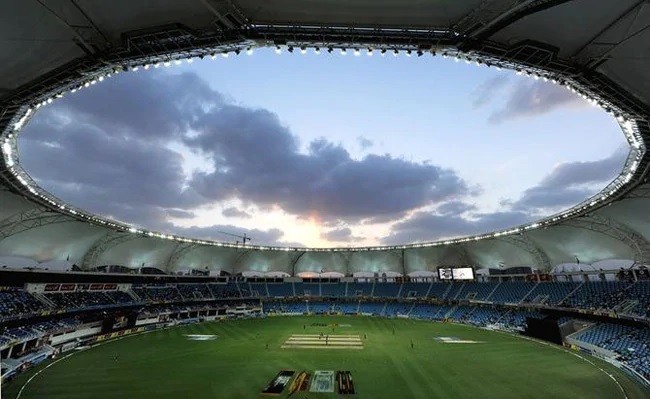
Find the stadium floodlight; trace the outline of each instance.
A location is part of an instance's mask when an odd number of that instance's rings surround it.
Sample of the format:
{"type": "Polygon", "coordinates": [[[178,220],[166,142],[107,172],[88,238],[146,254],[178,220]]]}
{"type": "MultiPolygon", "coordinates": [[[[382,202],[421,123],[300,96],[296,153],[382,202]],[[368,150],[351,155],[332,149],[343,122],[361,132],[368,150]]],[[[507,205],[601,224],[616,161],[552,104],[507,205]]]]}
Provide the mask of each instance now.
{"type": "Polygon", "coordinates": [[[411,50],[407,50],[406,55],[407,57],[411,57],[412,56],[412,52],[411,50]]]}
{"type": "Polygon", "coordinates": [[[343,47],[340,51],[340,54],[344,56],[347,54],[347,50],[344,48],[343,47]]]}
{"type": "Polygon", "coordinates": [[[158,62],[153,65],[156,69],[160,67],[160,63],[158,62]]]}
{"type": "Polygon", "coordinates": [[[180,59],[176,59],[175,61],[174,59],[174,63],[177,65],[181,65],[182,61],[180,59]]]}
{"type": "Polygon", "coordinates": [[[373,50],[372,48],[368,48],[367,50],[367,54],[368,56],[372,56],[373,54],[373,50]]]}
{"type": "Polygon", "coordinates": [[[134,72],[138,70],[139,69],[137,65],[135,66],[133,66],[131,70],[134,72]]]}
{"type": "Polygon", "coordinates": [[[320,49],[319,47],[315,47],[314,50],[314,54],[319,55],[320,53],[320,49]]]}
{"type": "Polygon", "coordinates": [[[164,67],[169,67],[171,66],[171,62],[170,61],[166,61],[163,63],[164,67]]]}
{"type": "Polygon", "coordinates": [[[214,52],[210,54],[210,56],[212,60],[216,59],[217,56],[216,53],[215,54],[214,52]]]}
{"type": "Polygon", "coordinates": [[[293,46],[289,46],[288,48],[288,52],[291,53],[293,53],[294,49],[294,48],[293,46]]]}
{"type": "Polygon", "coordinates": [[[252,47],[248,47],[247,51],[246,52],[248,56],[253,55],[253,49],[252,47]]]}
{"type": "Polygon", "coordinates": [[[304,55],[307,53],[307,50],[305,46],[301,46],[300,51],[301,54],[304,55]]]}
{"type": "Polygon", "coordinates": [[[385,55],[387,51],[386,49],[382,49],[380,52],[381,56],[385,56],[385,55]]]}
{"type": "Polygon", "coordinates": [[[237,49],[234,51],[236,55],[239,55],[241,51],[239,50],[241,49],[237,49]]]}
{"type": "Polygon", "coordinates": [[[361,54],[359,49],[354,49],[354,55],[356,56],[360,56],[360,54],[361,54]]]}
{"type": "Polygon", "coordinates": [[[149,64],[145,64],[143,67],[143,69],[147,70],[151,67],[150,66],[149,64]]]}
{"type": "Polygon", "coordinates": [[[398,49],[394,49],[393,54],[396,58],[399,54],[399,50],[398,49]]]}
{"type": "Polygon", "coordinates": [[[333,52],[333,48],[332,47],[328,47],[327,52],[331,54],[333,52]]]}
{"type": "Polygon", "coordinates": [[[281,54],[282,51],[280,46],[278,46],[280,45],[276,46],[275,51],[276,54],[281,54]]]}
{"type": "Polygon", "coordinates": [[[225,52],[221,53],[222,57],[227,58],[229,57],[229,53],[227,51],[223,51],[225,52]]]}
{"type": "MultiPolygon", "coordinates": [[[[422,50],[418,50],[417,52],[417,56],[420,57],[423,55],[423,51],[422,50]]],[[[434,54],[435,56],[435,53],[434,54]]]]}

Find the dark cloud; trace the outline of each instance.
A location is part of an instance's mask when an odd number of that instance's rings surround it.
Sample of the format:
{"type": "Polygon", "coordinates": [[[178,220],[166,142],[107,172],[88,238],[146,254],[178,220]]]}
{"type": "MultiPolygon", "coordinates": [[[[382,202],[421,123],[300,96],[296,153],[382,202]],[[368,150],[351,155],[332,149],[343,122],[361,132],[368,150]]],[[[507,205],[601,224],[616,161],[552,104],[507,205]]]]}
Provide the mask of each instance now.
{"type": "MultiPolygon", "coordinates": [[[[324,139],[312,141],[304,151],[297,139],[275,114],[263,109],[251,109],[225,101],[223,96],[194,74],[172,75],[150,70],[147,74],[129,73],[64,98],[39,111],[20,139],[21,160],[26,169],[45,188],[66,201],[91,211],[148,228],[178,234],[229,241],[218,231],[248,233],[256,244],[298,244],[282,242],[283,234],[279,229],[246,231],[231,225],[183,228],[170,224],[169,218],[186,219],[194,217],[193,209],[235,198],[263,210],[279,208],[301,218],[315,217],[329,229],[322,237],[336,242],[360,240],[344,222],[378,223],[398,221],[384,243],[426,241],[447,237],[479,233],[532,221],[548,209],[569,206],[584,199],[620,170],[625,154],[623,150],[602,161],[561,164],[538,185],[526,191],[519,200],[507,202],[499,213],[481,214],[467,200],[478,193],[453,171],[428,163],[413,162],[389,155],[371,154],[359,160],[353,159],[345,148],[324,139]],[[189,177],[184,174],[182,155],[167,146],[176,140],[212,160],[214,173],[201,172],[189,177]],[[435,209],[428,213],[419,209],[435,209]]],[[[539,82],[517,84],[498,120],[544,112],[572,101],[539,82]]],[[[223,212],[224,217],[247,217],[246,211],[228,207],[223,212]]],[[[497,79],[482,90],[503,91],[504,84],[497,79]]],[[[369,140],[359,137],[359,146],[372,145],[369,140]]],[[[489,100],[478,98],[477,107],[489,100]]]]}
{"type": "Polygon", "coordinates": [[[366,150],[373,146],[374,144],[374,142],[366,137],[360,136],[358,138],[357,136],[357,141],[361,150],[366,150]]]}
{"type": "MultiPolygon", "coordinates": [[[[464,181],[452,171],[427,163],[417,163],[386,155],[368,155],[360,160],[353,159],[345,148],[322,139],[309,143],[306,153],[302,152],[297,138],[281,123],[276,115],[263,109],[252,109],[226,102],[223,96],[194,74],[169,74],[159,71],[144,73],[128,73],[68,96],[41,110],[26,128],[20,142],[23,165],[42,186],[64,200],[84,209],[148,228],[180,233],[180,229],[168,223],[169,218],[192,218],[194,208],[229,199],[238,198],[261,209],[280,208],[289,213],[304,218],[314,217],[335,227],[338,220],[359,220],[372,217],[398,218],[411,210],[463,196],[471,192],[464,181]],[[184,172],[182,155],[168,147],[171,142],[180,142],[214,161],[214,173],[197,173],[189,179],[184,172]]],[[[224,216],[247,217],[237,209],[225,209],[224,216]]],[[[194,236],[204,237],[212,230],[196,228],[194,236]]],[[[277,233],[261,237],[278,241],[277,233]]],[[[371,145],[370,140],[363,139],[361,145],[371,145]]]]}
{"type": "Polygon", "coordinates": [[[540,115],[554,110],[560,107],[570,105],[586,105],[587,103],[580,97],[560,86],[541,80],[518,78],[511,78],[506,75],[502,75],[486,81],[475,90],[473,104],[476,108],[490,105],[493,110],[489,118],[489,122],[498,124],[509,120],[524,117],[540,115]]]}
{"type": "Polygon", "coordinates": [[[502,74],[501,75],[491,78],[482,83],[474,92],[473,106],[476,108],[481,107],[495,100],[500,98],[503,94],[509,83],[508,75],[502,74]]]}
{"type": "Polygon", "coordinates": [[[470,191],[466,183],[452,171],[429,164],[412,162],[386,155],[368,155],[360,160],[353,160],[347,150],[324,139],[311,142],[306,153],[300,152],[297,138],[290,133],[287,127],[281,125],[276,115],[264,110],[254,110],[232,106],[224,106],[208,113],[194,123],[192,128],[200,134],[186,142],[214,159],[214,172],[197,174],[191,183],[193,188],[207,198],[218,201],[234,198],[261,206],[277,205],[289,213],[302,216],[316,214],[322,219],[354,221],[370,217],[401,214],[405,211],[467,195],[470,191]]]}
{"type": "Polygon", "coordinates": [[[534,221],[536,217],[522,211],[504,211],[492,213],[472,215],[471,219],[457,214],[444,214],[424,212],[419,212],[393,226],[389,235],[381,239],[382,244],[390,245],[417,242],[425,242],[448,238],[485,233],[490,231],[499,230],[534,221]]]}
{"type": "Polygon", "coordinates": [[[512,209],[527,210],[532,212],[547,213],[549,209],[567,208],[577,204],[595,194],[616,177],[622,169],[628,153],[626,149],[620,147],[608,157],[600,160],[587,162],[569,162],[560,164],[537,185],[524,191],[520,199],[511,203],[512,209]]]}
{"type": "Polygon", "coordinates": [[[242,242],[244,238],[234,237],[232,235],[243,237],[244,234],[251,239],[247,244],[260,245],[288,245],[280,239],[285,235],[281,229],[273,228],[268,230],[252,229],[244,229],[240,227],[232,225],[212,225],[214,226],[201,227],[197,226],[187,227],[169,226],[168,231],[172,229],[180,234],[190,237],[199,237],[224,242],[230,242],[234,243],[237,241],[242,242]]]}
{"type": "Polygon", "coordinates": [[[612,153],[610,157],[590,162],[571,162],[560,164],[537,185],[526,190],[518,200],[513,201],[509,200],[500,202],[503,208],[499,212],[487,213],[478,213],[475,205],[460,201],[451,201],[441,204],[432,212],[418,212],[392,226],[390,234],[380,240],[384,244],[400,244],[412,242],[423,242],[441,239],[486,233],[492,231],[505,229],[519,225],[533,222],[552,213],[569,208],[585,200],[599,191],[621,171],[627,155],[626,149],[622,148],[612,153]]]}
{"type": "Polygon", "coordinates": [[[343,227],[341,228],[333,229],[326,232],[321,233],[321,238],[329,241],[336,242],[349,242],[353,243],[353,241],[359,241],[364,239],[364,237],[356,236],[352,236],[352,230],[348,227],[343,227]]]}
{"type": "Polygon", "coordinates": [[[234,207],[228,207],[230,208],[226,208],[222,211],[222,215],[226,217],[230,217],[247,218],[247,219],[253,217],[247,212],[234,207]]]}
{"type": "Polygon", "coordinates": [[[447,215],[451,214],[456,215],[463,214],[463,213],[476,210],[477,207],[475,205],[467,203],[460,201],[450,201],[442,204],[436,208],[436,212],[443,215],[447,215]]]}

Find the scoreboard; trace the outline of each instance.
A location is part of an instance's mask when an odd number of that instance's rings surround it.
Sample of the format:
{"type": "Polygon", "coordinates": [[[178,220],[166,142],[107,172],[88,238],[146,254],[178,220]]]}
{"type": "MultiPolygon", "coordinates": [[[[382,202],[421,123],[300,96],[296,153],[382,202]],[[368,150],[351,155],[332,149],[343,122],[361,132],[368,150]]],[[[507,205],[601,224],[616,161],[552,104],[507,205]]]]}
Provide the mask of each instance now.
{"type": "Polygon", "coordinates": [[[474,270],[470,267],[438,267],[438,276],[440,280],[464,281],[473,280],[475,279],[474,270]]]}

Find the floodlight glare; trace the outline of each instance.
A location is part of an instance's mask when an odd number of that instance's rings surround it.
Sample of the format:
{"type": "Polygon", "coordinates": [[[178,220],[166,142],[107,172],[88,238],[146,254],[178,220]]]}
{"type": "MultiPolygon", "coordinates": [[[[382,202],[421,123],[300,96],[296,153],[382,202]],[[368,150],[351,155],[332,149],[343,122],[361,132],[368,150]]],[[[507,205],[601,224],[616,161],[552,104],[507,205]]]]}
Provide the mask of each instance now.
{"type": "Polygon", "coordinates": [[[314,52],[317,56],[318,55],[320,54],[320,49],[319,47],[315,47],[314,52]]]}
{"type": "Polygon", "coordinates": [[[341,55],[345,56],[347,53],[345,48],[342,48],[340,51],[341,55]]]}
{"type": "Polygon", "coordinates": [[[247,50],[247,55],[252,55],[253,53],[253,48],[251,47],[250,46],[247,50]]]}
{"type": "Polygon", "coordinates": [[[360,56],[360,50],[358,49],[354,49],[354,55],[356,56],[360,56]]]}
{"type": "Polygon", "coordinates": [[[302,46],[300,49],[300,53],[303,55],[307,53],[307,50],[305,46],[302,46]]]}
{"type": "Polygon", "coordinates": [[[282,51],[280,46],[276,46],[275,53],[277,54],[281,54],[282,51]]]}
{"type": "Polygon", "coordinates": [[[368,56],[372,56],[373,54],[373,50],[372,48],[368,48],[367,50],[367,54],[368,56]]]}

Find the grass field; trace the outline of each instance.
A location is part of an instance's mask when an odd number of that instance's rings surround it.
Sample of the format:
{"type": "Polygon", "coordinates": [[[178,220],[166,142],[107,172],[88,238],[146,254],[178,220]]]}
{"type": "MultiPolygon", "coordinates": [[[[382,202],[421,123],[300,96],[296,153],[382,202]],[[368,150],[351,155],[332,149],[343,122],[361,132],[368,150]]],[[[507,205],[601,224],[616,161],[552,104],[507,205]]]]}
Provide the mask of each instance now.
{"type": "MultiPolygon", "coordinates": [[[[624,399],[624,394],[612,378],[598,368],[603,368],[620,382],[630,399],[650,398],[650,393],[619,370],[605,363],[589,358],[597,367],[567,351],[505,334],[456,325],[409,320],[360,317],[277,317],[264,320],[244,320],[186,326],[125,338],[79,352],[49,367],[31,381],[22,392],[21,399],[104,399],[127,398],[149,399],[259,398],[261,391],[280,369],[305,370],[351,370],[358,398],[427,398],[508,399],[513,398],[566,399],[624,399]],[[360,335],[363,349],[281,349],[292,335],[321,334],[360,335]],[[481,343],[443,343],[434,337],[454,337],[481,343]],[[217,335],[215,340],[189,341],[188,334],[217,335]],[[315,327],[313,323],[331,323],[350,324],[348,328],[315,327]]],[[[32,370],[4,387],[2,397],[14,399],[29,377],[39,370],[32,370]]],[[[312,399],[342,397],[335,393],[300,392],[291,397],[312,399]]]]}

